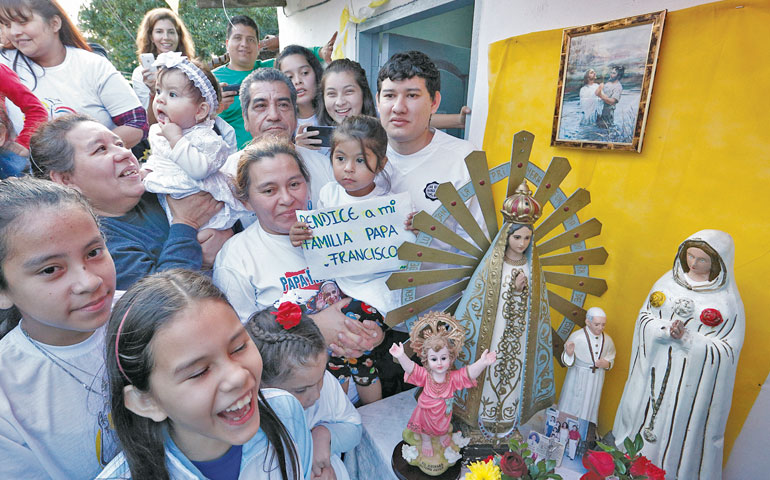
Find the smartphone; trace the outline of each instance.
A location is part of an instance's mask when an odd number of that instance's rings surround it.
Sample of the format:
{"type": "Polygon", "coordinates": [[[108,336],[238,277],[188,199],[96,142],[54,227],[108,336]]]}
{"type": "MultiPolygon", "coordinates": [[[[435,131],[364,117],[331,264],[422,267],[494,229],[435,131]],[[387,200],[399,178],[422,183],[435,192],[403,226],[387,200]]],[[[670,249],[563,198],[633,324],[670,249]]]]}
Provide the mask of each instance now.
{"type": "Polygon", "coordinates": [[[307,127],[307,131],[312,131],[314,130],[318,132],[314,137],[322,140],[321,147],[331,147],[331,136],[333,132],[337,127],[335,126],[311,126],[307,127]]]}
{"type": "Polygon", "coordinates": [[[241,85],[240,83],[238,84],[229,84],[221,88],[223,92],[234,91],[235,91],[237,95],[240,89],[241,85]]]}
{"type": "Polygon", "coordinates": [[[142,67],[149,70],[153,72],[157,71],[157,67],[153,66],[153,62],[155,61],[155,56],[151,53],[143,53],[139,55],[142,67]]]}

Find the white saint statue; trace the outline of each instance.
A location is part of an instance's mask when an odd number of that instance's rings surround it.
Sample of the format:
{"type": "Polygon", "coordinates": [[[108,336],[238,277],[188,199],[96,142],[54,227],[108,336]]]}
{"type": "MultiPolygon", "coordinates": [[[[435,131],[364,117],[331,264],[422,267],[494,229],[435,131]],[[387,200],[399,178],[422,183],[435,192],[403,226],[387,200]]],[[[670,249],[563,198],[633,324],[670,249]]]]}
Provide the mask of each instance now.
{"type": "Polygon", "coordinates": [[[560,411],[585,419],[596,424],[604,378],[606,370],[612,368],[616,353],[613,341],[604,331],[607,321],[605,312],[600,307],[591,307],[586,314],[586,327],[572,333],[565,344],[565,348],[561,358],[563,363],[568,369],[562,388],[558,407],[560,411]]]}
{"type": "Polygon", "coordinates": [[[733,272],[734,244],[729,234],[714,230],[705,230],[692,235],[680,245],[672,269],[656,282],[640,311],[635,327],[628,379],[616,415],[613,432],[616,443],[622,448],[623,439],[641,434],[646,442],[641,453],[666,471],[666,479],[721,479],[725,427],[730,407],[737,364],[744,337],[745,319],[743,304],[737,289],[733,272]]]}

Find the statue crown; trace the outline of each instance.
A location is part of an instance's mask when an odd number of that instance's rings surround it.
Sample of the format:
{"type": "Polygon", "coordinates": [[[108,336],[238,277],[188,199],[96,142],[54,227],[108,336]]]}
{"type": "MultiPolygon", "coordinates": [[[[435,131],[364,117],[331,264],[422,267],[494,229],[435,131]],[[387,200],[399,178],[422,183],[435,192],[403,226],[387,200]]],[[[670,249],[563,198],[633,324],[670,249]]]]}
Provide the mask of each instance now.
{"type": "Polygon", "coordinates": [[[536,201],[527,185],[526,179],[515,191],[514,194],[505,199],[501,211],[506,222],[531,225],[540,218],[542,211],[540,204],[536,201]]]}

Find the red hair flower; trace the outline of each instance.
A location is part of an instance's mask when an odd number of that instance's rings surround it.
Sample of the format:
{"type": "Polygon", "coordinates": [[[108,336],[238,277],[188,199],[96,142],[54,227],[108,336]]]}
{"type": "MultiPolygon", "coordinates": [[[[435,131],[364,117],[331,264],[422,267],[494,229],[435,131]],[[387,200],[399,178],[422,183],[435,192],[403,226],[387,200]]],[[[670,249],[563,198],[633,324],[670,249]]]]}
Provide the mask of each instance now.
{"type": "Polygon", "coordinates": [[[608,476],[614,473],[615,467],[613,456],[609,453],[601,451],[589,451],[583,458],[583,466],[588,469],[588,473],[584,474],[580,479],[583,480],[603,479],[608,476]]]}
{"type": "Polygon", "coordinates": [[[282,302],[276,312],[270,312],[277,317],[276,320],[285,330],[289,330],[299,324],[301,318],[302,312],[301,308],[297,305],[291,302],[282,302]]]}
{"type": "Polygon", "coordinates": [[[702,311],[700,317],[700,321],[705,325],[710,327],[714,327],[719,325],[724,321],[719,310],[711,308],[707,308],[702,311]]]}

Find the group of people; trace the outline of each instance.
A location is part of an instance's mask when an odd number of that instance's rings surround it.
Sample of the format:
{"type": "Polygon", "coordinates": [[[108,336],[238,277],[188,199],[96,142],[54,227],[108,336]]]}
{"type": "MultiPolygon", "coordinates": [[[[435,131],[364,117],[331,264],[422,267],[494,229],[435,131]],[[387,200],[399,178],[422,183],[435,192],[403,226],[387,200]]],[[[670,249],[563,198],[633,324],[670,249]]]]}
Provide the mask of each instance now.
{"type": "Polygon", "coordinates": [[[415,211],[436,209],[435,186],[446,181],[460,187],[470,179],[463,162],[474,146],[430,126],[441,99],[438,69],[420,51],[395,54],[379,73],[376,98],[372,95],[362,66],[344,58],[321,67],[316,50],[287,46],[275,61],[259,61],[259,31],[252,18],[236,16],[225,26],[230,62],[212,72],[195,59],[192,39],[179,16],[167,9],[148,11],[137,35],[138,55],[152,53],[154,62],[136,67],[130,85],[105,58],[93,53],[55,0],[21,0],[0,5],[2,85],[25,93],[9,95],[2,147],[28,163],[32,176],[20,168],[0,183],[0,305],[3,309],[0,354],[0,478],[347,478],[339,456],[359,442],[362,421],[342,388],[354,382],[364,403],[381,397],[377,369],[369,353],[384,340],[383,315],[399,301],[384,287],[384,276],[339,279],[340,298],[323,310],[305,308],[332,279],[314,278],[297,243],[313,233],[296,222],[296,210],[334,206],[393,193],[410,192],[415,211]],[[310,126],[336,126],[326,153],[310,126]],[[129,149],[147,137],[152,149],[142,165],[129,149]]]}

